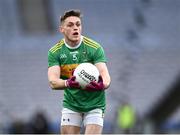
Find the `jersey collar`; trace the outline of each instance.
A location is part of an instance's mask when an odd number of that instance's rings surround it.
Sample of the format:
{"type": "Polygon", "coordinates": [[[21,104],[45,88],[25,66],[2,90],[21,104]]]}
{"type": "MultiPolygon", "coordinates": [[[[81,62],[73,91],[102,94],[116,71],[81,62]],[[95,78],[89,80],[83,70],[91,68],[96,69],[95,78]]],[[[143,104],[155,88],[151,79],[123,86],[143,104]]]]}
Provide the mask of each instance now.
{"type": "Polygon", "coordinates": [[[81,36],[79,44],[74,47],[72,47],[66,43],[65,39],[63,39],[66,46],[67,47],[70,49],[76,49],[81,45],[83,38],[83,36],[81,36]]]}

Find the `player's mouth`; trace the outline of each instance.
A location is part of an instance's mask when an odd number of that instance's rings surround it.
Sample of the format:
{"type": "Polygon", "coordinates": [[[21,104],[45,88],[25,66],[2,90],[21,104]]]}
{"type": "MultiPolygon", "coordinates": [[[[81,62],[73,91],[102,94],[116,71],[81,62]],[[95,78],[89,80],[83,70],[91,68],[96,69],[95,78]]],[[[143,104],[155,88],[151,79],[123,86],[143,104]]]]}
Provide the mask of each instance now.
{"type": "Polygon", "coordinates": [[[74,32],[73,34],[74,36],[78,36],[80,34],[78,32],[74,32]]]}

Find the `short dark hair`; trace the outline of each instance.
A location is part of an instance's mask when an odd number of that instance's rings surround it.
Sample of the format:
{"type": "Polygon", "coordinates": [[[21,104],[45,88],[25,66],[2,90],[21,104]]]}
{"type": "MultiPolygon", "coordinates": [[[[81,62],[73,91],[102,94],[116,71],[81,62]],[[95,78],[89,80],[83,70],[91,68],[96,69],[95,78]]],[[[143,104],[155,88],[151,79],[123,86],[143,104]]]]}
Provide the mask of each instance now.
{"type": "Polygon", "coordinates": [[[64,22],[65,19],[71,16],[75,16],[81,18],[82,16],[80,10],[67,10],[69,11],[65,11],[64,13],[60,18],[60,23],[64,22]]]}

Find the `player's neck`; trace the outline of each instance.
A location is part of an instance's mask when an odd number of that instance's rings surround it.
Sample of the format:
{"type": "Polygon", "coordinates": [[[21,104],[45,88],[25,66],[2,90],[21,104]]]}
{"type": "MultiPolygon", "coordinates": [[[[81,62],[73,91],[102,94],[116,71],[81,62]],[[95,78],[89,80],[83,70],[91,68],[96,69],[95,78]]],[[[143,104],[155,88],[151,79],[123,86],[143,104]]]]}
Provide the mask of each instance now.
{"type": "Polygon", "coordinates": [[[75,41],[71,41],[66,39],[64,39],[65,44],[68,48],[73,49],[78,48],[82,42],[83,37],[81,36],[80,40],[75,41]]]}
{"type": "Polygon", "coordinates": [[[66,40],[66,42],[69,46],[73,47],[77,46],[80,42],[80,40],[74,41],[66,40]]]}

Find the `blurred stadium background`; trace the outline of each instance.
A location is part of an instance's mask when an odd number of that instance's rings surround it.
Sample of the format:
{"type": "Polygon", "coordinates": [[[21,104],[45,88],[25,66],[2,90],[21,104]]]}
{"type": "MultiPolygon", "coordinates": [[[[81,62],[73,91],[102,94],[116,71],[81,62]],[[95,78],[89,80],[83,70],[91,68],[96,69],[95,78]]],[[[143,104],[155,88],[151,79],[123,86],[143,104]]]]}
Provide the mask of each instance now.
{"type": "Polygon", "coordinates": [[[52,91],[48,85],[47,74],[47,52],[62,36],[58,31],[59,17],[65,10],[74,9],[79,9],[84,13],[83,22],[83,34],[99,41],[105,49],[108,60],[108,66],[112,79],[111,87],[106,91],[107,95],[107,107],[103,133],[180,133],[180,56],[180,0],[76,0],[0,0],[0,133],[58,133],[61,115],[61,104],[63,96],[63,91],[52,91]],[[122,110],[126,105],[129,109],[122,110]]]}

